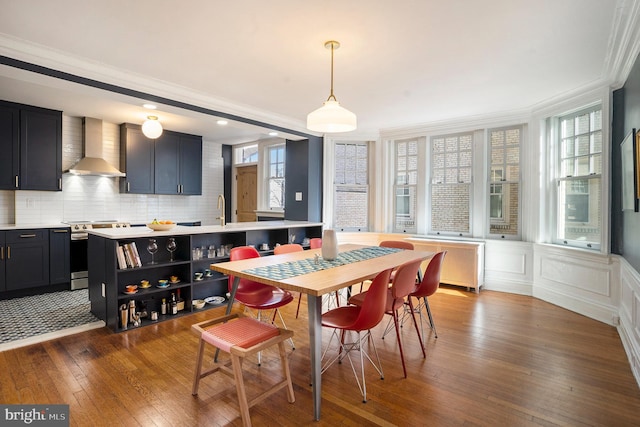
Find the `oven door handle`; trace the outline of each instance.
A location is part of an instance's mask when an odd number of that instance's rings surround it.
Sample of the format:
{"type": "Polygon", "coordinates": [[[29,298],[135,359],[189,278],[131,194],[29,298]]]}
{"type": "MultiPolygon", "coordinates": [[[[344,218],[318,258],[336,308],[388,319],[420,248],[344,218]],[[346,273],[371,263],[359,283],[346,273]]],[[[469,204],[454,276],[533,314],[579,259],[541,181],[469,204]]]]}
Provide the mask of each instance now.
{"type": "Polygon", "coordinates": [[[88,233],[72,233],[70,239],[73,240],[87,240],[88,238],[88,233]]]}

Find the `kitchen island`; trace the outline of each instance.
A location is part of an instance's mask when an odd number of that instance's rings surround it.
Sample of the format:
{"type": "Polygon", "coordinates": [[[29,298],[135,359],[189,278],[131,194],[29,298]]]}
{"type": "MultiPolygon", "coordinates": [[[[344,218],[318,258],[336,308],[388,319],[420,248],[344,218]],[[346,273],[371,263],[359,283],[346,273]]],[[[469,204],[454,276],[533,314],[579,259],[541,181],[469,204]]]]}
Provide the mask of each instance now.
{"type": "Polygon", "coordinates": [[[232,223],[223,226],[177,226],[165,231],[154,231],[146,227],[102,229],[90,231],[88,249],[89,295],[93,314],[105,322],[108,327],[117,332],[135,327],[131,314],[140,313],[140,318],[135,321],[136,326],[144,326],[190,313],[196,310],[191,301],[213,297],[203,309],[218,306],[226,303],[228,276],[209,270],[210,263],[229,261],[228,252],[232,247],[253,245],[263,254],[272,254],[274,245],[292,242],[302,244],[313,238],[322,236],[322,223],[302,221],[260,221],[262,222],[232,223]],[[173,298],[183,301],[177,314],[171,314],[171,308],[162,310],[163,300],[170,303],[173,298]],[[126,321],[121,320],[120,310],[128,310],[132,312],[125,316],[126,321]],[[146,249],[157,245],[157,250],[153,255],[146,249]],[[127,285],[138,286],[134,291],[127,291],[127,285]],[[157,312],[157,320],[152,320],[151,312],[157,312]],[[171,247],[170,242],[175,244],[175,249],[170,252],[171,247]],[[164,286],[161,280],[168,280],[164,286]]]}

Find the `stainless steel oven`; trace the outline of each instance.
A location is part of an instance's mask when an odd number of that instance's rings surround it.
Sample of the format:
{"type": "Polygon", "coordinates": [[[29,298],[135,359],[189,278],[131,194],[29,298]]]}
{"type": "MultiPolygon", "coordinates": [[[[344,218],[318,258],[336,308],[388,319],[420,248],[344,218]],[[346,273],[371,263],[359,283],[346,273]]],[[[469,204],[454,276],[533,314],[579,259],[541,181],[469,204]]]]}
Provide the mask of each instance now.
{"type": "Polygon", "coordinates": [[[88,231],[93,229],[106,228],[114,228],[129,227],[130,223],[115,221],[77,221],[73,222],[67,222],[71,229],[70,261],[71,281],[71,290],[88,288],[88,231]]]}

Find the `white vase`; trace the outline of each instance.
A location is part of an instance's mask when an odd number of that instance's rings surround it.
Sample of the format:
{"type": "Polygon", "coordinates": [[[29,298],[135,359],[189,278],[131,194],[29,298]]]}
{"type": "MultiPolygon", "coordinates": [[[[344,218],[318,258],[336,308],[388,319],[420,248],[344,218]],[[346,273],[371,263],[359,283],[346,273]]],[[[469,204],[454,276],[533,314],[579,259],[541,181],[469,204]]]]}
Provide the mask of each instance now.
{"type": "Polygon", "coordinates": [[[331,261],[336,259],[338,255],[338,243],[336,235],[335,230],[331,229],[325,229],[323,233],[321,252],[322,252],[322,257],[324,260],[331,261]]]}

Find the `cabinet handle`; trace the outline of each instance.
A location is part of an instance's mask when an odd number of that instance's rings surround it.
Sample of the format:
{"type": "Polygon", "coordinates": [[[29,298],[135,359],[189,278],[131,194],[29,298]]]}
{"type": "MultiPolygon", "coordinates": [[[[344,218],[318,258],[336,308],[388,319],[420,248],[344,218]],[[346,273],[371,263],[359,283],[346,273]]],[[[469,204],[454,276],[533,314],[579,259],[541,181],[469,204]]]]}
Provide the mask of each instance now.
{"type": "Polygon", "coordinates": [[[61,191],[62,189],[62,178],[59,178],[58,181],[58,187],[61,191]]]}
{"type": "Polygon", "coordinates": [[[19,177],[17,174],[15,177],[15,188],[19,188],[19,177]]]}
{"type": "Polygon", "coordinates": [[[4,247],[2,247],[4,246],[0,247],[0,260],[4,260],[4,247]]]}
{"type": "Polygon", "coordinates": [[[7,246],[7,259],[10,259],[11,258],[10,247],[11,246],[7,246]]]}
{"type": "Polygon", "coordinates": [[[32,238],[36,237],[36,234],[21,234],[20,237],[23,238],[32,238]]]}
{"type": "Polygon", "coordinates": [[[130,192],[130,183],[131,182],[127,181],[127,186],[126,184],[127,192],[130,192]]]}
{"type": "Polygon", "coordinates": [[[54,233],[67,233],[70,231],[65,229],[63,230],[53,230],[54,233]]]}

